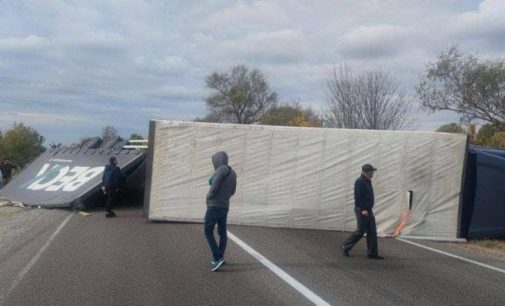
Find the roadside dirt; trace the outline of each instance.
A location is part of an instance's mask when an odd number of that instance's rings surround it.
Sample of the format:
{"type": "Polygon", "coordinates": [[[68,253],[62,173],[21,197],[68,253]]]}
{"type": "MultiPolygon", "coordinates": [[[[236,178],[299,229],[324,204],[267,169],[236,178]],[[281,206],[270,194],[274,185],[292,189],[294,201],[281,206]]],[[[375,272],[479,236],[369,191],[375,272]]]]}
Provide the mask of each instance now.
{"type": "Polygon", "coordinates": [[[489,257],[498,259],[505,260],[505,240],[496,240],[471,240],[464,243],[451,243],[451,245],[476,253],[480,255],[484,255],[489,257]]]}

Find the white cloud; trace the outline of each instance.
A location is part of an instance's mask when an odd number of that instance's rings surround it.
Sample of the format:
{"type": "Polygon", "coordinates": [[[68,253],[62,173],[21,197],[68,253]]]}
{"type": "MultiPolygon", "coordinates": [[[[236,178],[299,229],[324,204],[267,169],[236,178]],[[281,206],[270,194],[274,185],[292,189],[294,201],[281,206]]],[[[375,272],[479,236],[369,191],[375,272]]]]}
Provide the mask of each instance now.
{"type": "Polygon", "coordinates": [[[49,45],[49,40],[46,38],[31,34],[24,37],[16,37],[0,38],[0,52],[5,53],[15,54],[30,53],[35,51],[39,51],[48,47],[49,45]]]}
{"type": "Polygon", "coordinates": [[[471,11],[463,13],[452,18],[449,23],[449,32],[456,37],[464,40],[469,39],[483,41],[488,45],[499,48],[503,48],[505,45],[505,1],[499,0],[487,0],[480,3],[477,11],[471,11]]]}

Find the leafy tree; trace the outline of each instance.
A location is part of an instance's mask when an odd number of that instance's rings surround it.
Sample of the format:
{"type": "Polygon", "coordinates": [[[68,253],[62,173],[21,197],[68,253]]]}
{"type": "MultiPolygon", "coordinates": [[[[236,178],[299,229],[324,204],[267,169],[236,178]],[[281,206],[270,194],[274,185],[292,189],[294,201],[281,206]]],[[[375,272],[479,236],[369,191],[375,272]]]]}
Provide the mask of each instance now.
{"type": "Polygon", "coordinates": [[[208,119],[212,119],[221,122],[232,122],[242,124],[249,124],[258,122],[264,113],[277,103],[277,94],[269,89],[269,85],[264,75],[258,69],[251,70],[243,65],[238,65],[231,68],[229,72],[222,73],[214,72],[206,78],[207,87],[213,90],[213,94],[205,99],[206,103],[211,115],[208,119]]]}
{"type": "Polygon", "coordinates": [[[23,167],[29,163],[45,151],[45,147],[43,145],[45,138],[38,133],[35,129],[26,126],[22,123],[14,123],[12,129],[6,131],[0,142],[0,157],[4,159],[10,159],[16,166],[23,167]]]}
{"type": "Polygon", "coordinates": [[[426,108],[432,111],[450,110],[458,113],[465,121],[482,120],[497,125],[505,125],[505,60],[495,60],[483,61],[474,56],[463,54],[454,46],[443,52],[435,63],[429,63],[417,89],[418,96],[426,108]]]}
{"type": "Polygon", "coordinates": [[[412,122],[413,106],[413,101],[407,98],[405,94],[400,90],[400,82],[388,73],[381,71],[371,71],[358,73],[354,73],[349,65],[342,65],[333,69],[327,80],[326,89],[328,110],[327,125],[331,127],[358,129],[391,130],[405,129],[410,126],[412,122]]]}
{"type": "Polygon", "coordinates": [[[505,149],[505,132],[499,132],[495,134],[488,140],[487,146],[505,149]]]}
{"type": "Polygon", "coordinates": [[[4,152],[3,147],[3,135],[1,131],[0,132],[0,163],[4,157],[5,158],[3,155],[4,154],[3,150],[4,152]]]}
{"type": "Polygon", "coordinates": [[[459,133],[464,134],[466,133],[465,129],[461,127],[458,123],[451,123],[443,125],[436,130],[436,132],[455,133],[459,133]]]}
{"type": "Polygon", "coordinates": [[[475,144],[476,144],[476,134],[477,136],[476,128],[476,124],[472,123],[470,123],[468,127],[468,132],[467,132],[469,140],[470,143],[475,144]]]}
{"type": "Polygon", "coordinates": [[[224,116],[214,111],[210,111],[212,112],[203,117],[198,117],[193,120],[195,122],[206,122],[210,123],[227,122],[233,122],[233,118],[232,118],[229,116],[224,116]],[[227,120],[224,119],[226,118],[227,120]]]}
{"type": "Polygon", "coordinates": [[[129,139],[132,140],[144,140],[144,137],[142,135],[135,133],[133,133],[131,134],[129,139]]]}
{"type": "Polygon", "coordinates": [[[261,124],[269,125],[288,126],[318,127],[321,127],[322,123],[320,116],[315,113],[311,108],[303,108],[299,103],[295,102],[291,104],[287,103],[270,108],[262,117],[260,121],[261,124]]]}
{"type": "Polygon", "coordinates": [[[484,124],[479,130],[476,137],[476,142],[478,145],[487,146],[493,146],[494,143],[497,143],[497,139],[501,136],[494,136],[497,134],[505,132],[505,127],[501,126],[497,126],[490,124],[484,124]]]}

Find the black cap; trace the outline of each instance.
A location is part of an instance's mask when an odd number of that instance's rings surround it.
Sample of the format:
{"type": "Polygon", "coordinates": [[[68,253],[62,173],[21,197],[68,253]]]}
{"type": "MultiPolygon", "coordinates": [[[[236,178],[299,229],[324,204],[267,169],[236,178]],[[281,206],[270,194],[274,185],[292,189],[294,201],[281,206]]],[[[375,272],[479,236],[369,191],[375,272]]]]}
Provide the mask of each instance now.
{"type": "Polygon", "coordinates": [[[377,171],[376,167],[375,169],[371,164],[364,164],[362,167],[362,172],[368,173],[367,172],[377,171]]]}

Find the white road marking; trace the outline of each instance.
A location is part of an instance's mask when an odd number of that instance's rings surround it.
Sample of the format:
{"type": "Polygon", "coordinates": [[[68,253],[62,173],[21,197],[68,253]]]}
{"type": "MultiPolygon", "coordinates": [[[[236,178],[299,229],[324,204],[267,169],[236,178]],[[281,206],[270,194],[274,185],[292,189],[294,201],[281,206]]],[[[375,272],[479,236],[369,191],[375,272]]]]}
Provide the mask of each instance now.
{"type": "Polygon", "coordinates": [[[265,266],[269,269],[275,274],[291,286],[316,305],[331,305],[312,291],[299,282],[265,257],[259,253],[236,236],[228,231],[228,237],[248,253],[265,266]]]}
{"type": "Polygon", "coordinates": [[[503,273],[505,273],[505,270],[500,268],[483,263],[473,260],[460,256],[450,253],[443,251],[430,247],[417,243],[407,240],[400,238],[395,239],[406,243],[422,248],[429,250],[433,252],[448,256],[457,259],[470,263],[495,271],[503,273]]]}
{"type": "Polygon", "coordinates": [[[4,299],[6,299],[9,295],[18,285],[47,249],[51,243],[57,236],[72,217],[73,213],[70,213],[63,221],[58,227],[51,235],[46,242],[42,247],[29,262],[21,271],[17,276],[7,292],[4,299]]]}

